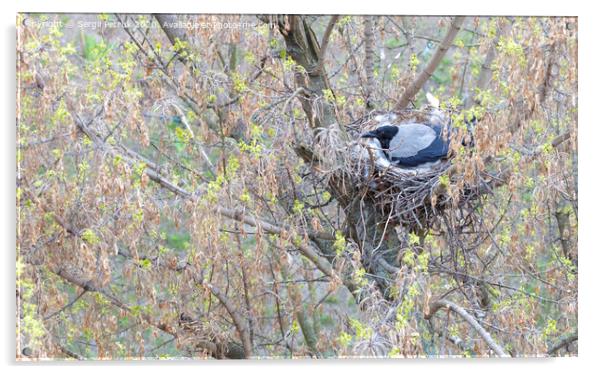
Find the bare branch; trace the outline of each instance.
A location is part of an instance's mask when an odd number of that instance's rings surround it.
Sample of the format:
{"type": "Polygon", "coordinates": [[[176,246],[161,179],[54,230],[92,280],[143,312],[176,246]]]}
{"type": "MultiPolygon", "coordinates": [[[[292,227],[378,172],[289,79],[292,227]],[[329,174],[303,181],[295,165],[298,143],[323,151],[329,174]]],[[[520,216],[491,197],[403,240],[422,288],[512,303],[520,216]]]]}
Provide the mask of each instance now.
{"type": "Polygon", "coordinates": [[[60,351],[63,353],[67,356],[76,360],[82,361],[86,358],[68,349],[62,345],[57,343],[56,343],[60,351]]]}
{"type": "Polygon", "coordinates": [[[85,289],[77,295],[74,299],[64,306],[58,310],[43,318],[46,319],[44,320],[54,317],[54,316],[59,314],[65,310],[69,308],[77,302],[87,291],[85,289]]]}

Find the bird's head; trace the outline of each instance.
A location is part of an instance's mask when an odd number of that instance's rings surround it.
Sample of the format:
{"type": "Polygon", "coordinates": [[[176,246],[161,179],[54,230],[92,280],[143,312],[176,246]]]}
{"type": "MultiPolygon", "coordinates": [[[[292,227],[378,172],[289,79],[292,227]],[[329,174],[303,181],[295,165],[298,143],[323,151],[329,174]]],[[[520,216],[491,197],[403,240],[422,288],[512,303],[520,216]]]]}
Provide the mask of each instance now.
{"type": "Polygon", "coordinates": [[[378,139],[383,149],[389,149],[390,142],[398,132],[398,127],[390,125],[386,125],[377,128],[374,130],[365,133],[361,135],[361,138],[373,138],[378,139]]]}

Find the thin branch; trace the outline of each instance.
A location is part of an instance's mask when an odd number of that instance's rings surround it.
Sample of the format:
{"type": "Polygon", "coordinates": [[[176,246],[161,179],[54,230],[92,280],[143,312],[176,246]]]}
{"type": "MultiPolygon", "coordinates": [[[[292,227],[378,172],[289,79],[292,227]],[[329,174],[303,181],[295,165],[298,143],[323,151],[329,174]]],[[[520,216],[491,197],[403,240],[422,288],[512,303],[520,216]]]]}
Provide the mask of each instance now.
{"type": "Polygon", "coordinates": [[[449,274],[455,276],[465,277],[477,282],[483,282],[493,286],[510,290],[517,292],[529,297],[537,299],[543,302],[551,303],[555,304],[559,304],[560,302],[556,300],[550,299],[534,294],[528,292],[521,289],[498,282],[493,281],[478,277],[462,272],[433,267],[429,267],[429,273],[435,274],[440,273],[449,274]]]}
{"type": "Polygon", "coordinates": [[[178,105],[174,104],[171,106],[177,111],[182,123],[184,124],[186,128],[194,142],[194,144],[199,152],[202,156],[212,176],[216,177],[216,172],[215,167],[204,149],[201,144],[196,141],[195,135],[189,123],[186,115],[178,105]]]}
{"type": "Polygon", "coordinates": [[[447,51],[450,47],[455,37],[460,30],[465,18],[464,16],[455,16],[447,33],[433,56],[426,67],[409,87],[405,91],[396,106],[396,110],[404,110],[414,97],[422,88],[427,81],[433,74],[445,55],[447,51]]]}
{"type": "Polygon", "coordinates": [[[83,291],[70,302],[58,310],[43,318],[46,320],[51,318],[59,314],[65,310],[69,308],[77,302],[87,291],[84,289],[83,291]]]}
{"type": "Polygon", "coordinates": [[[151,353],[153,353],[160,349],[161,348],[171,343],[177,339],[174,337],[171,338],[159,344],[150,350],[151,353]]]}
{"type": "Polygon", "coordinates": [[[430,319],[439,309],[444,308],[452,310],[456,313],[477,331],[477,332],[485,341],[492,350],[500,357],[511,357],[504,350],[478,322],[478,321],[463,308],[452,302],[444,299],[443,299],[432,302],[429,306],[429,310],[424,319],[430,319]]]}

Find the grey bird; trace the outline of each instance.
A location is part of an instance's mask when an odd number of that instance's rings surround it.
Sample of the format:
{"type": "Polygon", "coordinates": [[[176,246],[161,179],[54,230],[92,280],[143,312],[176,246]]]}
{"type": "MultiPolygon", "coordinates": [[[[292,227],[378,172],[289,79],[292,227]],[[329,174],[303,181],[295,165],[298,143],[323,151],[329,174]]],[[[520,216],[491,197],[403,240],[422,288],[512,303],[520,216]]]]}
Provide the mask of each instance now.
{"type": "Polygon", "coordinates": [[[408,124],[390,125],[391,124],[384,125],[361,135],[362,138],[373,138],[377,140],[389,161],[396,166],[405,167],[424,167],[429,166],[447,157],[449,149],[450,140],[448,135],[444,133],[442,125],[429,125],[417,123],[406,123],[408,124]]]}

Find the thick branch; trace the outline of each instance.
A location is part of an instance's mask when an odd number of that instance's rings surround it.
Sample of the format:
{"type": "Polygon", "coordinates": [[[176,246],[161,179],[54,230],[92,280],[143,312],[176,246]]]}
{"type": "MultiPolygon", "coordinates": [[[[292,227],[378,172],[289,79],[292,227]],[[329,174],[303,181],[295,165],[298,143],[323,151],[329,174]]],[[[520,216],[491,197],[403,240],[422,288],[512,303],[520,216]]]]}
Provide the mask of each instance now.
{"type": "Polygon", "coordinates": [[[318,58],[318,69],[323,72],[323,66],[326,52],[330,38],[330,36],[337,21],[339,17],[337,14],[331,17],[324,33],[320,47],[318,58]]]}
{"type": "Polygon", "coordinates": [[[554,345],[548,350],[547,354],[551,356],[552,355],[556,354],[559,350],[563,348],[567,348],[568,350],[569,345],[578,340],[578,333],[576,332],[574,333],[569,335],[561,339],[554,345]]]}
{"type": "MultiPolygon", "coordinates": [[[[188,39],[185,32],[185,28],[176,27],[178,20],[176,15],[166,14],[153,14],[153,15],[159,23],[163,31],[166,35],[170,41],[172,45],[176,45],[179,39],[181,46],[181,42],[186,42],[188,39]]],[[[185,56],[190,56],[191,51],[185,46],[182,50],[177,51],[178,58],[181,62],[185,64],[188,62],[185,56]],[[181,52],[187,52],[184,54],[181,52]]]]}
{"type": "Polygon", "coordinates": [[[364,44],[365,60],[366,88],[365,86],[366,108],[369,110],[374,109],[374,103],[375,87],[376,87],[374,75],[374,49],[375,45],[374,28],[374,16],[365,16],[364,21],[364,36],[365,42],[364,44]]]}
{"type": "Polygon", "coordinates": [[[450,309],[455,312],[470,325],[474,328],[477,332],[485,341],[492,350],[500,357],[511,357],[504,350],[478,322],[473,316],[469,314],[466,310],[454,303],[445,299],[441,299],[431,303],[429,306],[429,310],[427,314],[425,314],[425,319],[430,319],[439,309],[444,308],[450,309]]]}
{"type": "Polygon", "coordinates": [[[433,74],[445,55],[447,51],[450,47],[455,37],[460,30],[465,17],[463,16],[455,16],[447,33],[433,56],[426,67],[409,87],[405,91],[396,106],[397,111],[405,109],[410,102],[427,81],[433,74]]]}
{"type": "Polygon", "coordinates": [[[249,327],[245,321],[236,310],[236,309],[229,299],[216,287],[209,283],[203,283],[210,291],[220,302],[225,308],[233,320],[242,342],[245,356],[246,359],[252,357],[253,352],[250,337],[250,332],[249,327]]]}
{"type": "Polygon", "coordinates": [[[511,22],[506,22],[497,33],[492,43],[487,52],[484,60],[481,66],[481,70],[474,90],[476,92],[468,98],[466,106],[468,108],[472,107],[475,103],[479,103],[475,95],[486,88],[491,79],[492,73],[492,65],[497,53],[497,48],[500,38],[508,33],[511,28],[511,22]]]}

